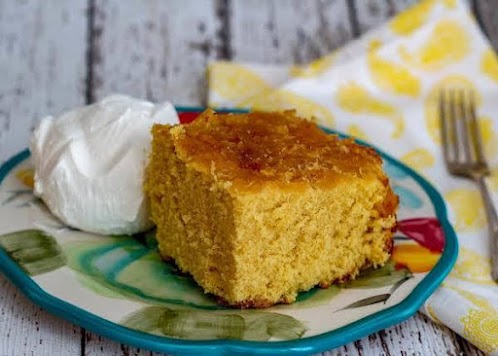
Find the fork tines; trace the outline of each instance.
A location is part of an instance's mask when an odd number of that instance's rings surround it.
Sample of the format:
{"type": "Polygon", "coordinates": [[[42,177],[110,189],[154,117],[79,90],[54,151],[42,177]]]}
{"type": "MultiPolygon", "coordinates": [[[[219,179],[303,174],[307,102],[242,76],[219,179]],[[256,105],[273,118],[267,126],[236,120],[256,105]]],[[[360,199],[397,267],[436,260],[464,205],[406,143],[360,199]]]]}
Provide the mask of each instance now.
{"type": "Polygon", "coordinates": [[[476,116],[475,103],[475,95],[473,90],[464,88],[445,88],[440,91],[439,96],[439,109],[444,157],[449,171],[454,174],[469,176],[477,174],[484,175],[488,172],[487,164],[483,153],[482,140],[476,116]]]}

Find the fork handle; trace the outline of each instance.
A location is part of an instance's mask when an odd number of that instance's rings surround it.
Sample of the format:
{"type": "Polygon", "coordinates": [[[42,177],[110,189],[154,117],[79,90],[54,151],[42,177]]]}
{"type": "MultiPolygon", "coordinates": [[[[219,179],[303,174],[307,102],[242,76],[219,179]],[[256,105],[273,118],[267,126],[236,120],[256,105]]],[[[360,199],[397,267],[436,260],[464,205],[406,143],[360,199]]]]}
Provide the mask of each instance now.
{"type": "Polygon", "coordinates": [[[489,231],[491,254],[491,275],[494,281],[498,283],[498,216],[489,190],[484,178],[484,176],[481,176],[476,179],[478,184],[481,195],[482,196],[487,217],[489,231]]]}

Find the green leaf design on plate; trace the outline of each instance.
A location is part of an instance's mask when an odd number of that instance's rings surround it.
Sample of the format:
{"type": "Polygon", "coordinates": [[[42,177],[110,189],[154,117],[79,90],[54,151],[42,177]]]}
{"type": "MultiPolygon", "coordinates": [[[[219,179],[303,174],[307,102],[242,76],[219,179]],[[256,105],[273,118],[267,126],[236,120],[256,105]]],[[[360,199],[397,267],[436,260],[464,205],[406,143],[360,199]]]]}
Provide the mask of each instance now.
{"type": "MultiPolygon", "coordinates": [[[[75,271],[75,275],[80,284],[90,290],[99,295],[111,298],[117,298],[121,299],[126,298],[126,294],[118,288],[115,287],[107,283],[103,282],[98,279],[88,275],[75,271]]],[[[129,299],[134,299],[133,297],[129,299]]]]}
{"type": "Polygon", "coordinates": [[[303,323],[292,317],[287,315],[272,312],[248,311],[243,314],[246,323],[246,327],[244,335],[244,340],[263,341],[269,340],[272,337],[283,340],[297,339],[303,336],[306,330],[306,328],[303,323]]]}
{"type": "Polygon", "coordinates": [[[272,337],[283,340],[297,339],[304,335],[306,328],[304,324],[290,316],[282,314],[257,310],[214,310],[210,311],[169,308],[152,306],[143,308],[131,314],[125,319],[122,325],[135,329],[150,333],[160,334],[172,337],[193,340],[230,339],[265,341],[272,337]]]}
{"type": "Polygon", "coordinates": [[[32,229],[10,233],[0,236],[0,245],[14,261],[31,276],[33,276],[52,271],[65,265],[66,261],[61,249],[53,237],[40,230],[32,229]]]}
{"type": "Polygon", "coordinates": [[[200,340],[217,339],[242,339],[244,334],[245,324],[244,318],[239,315],[233,314],[223,314],[203,311],[189,310],[176,310],[166,309],[162,314],[159,322],[161,330],[164,335],[186,339],[200,340]]]}
{"type": "Polygon", "coordinates": [[[369,268],[361,272],[360,276],[356,279],[345,284],[344,283],[344,288],[374,288],[398,284],[399,281],[411,278],[414,275],[406,268],[396,269],[395,264],[391,259],[382,267],[377,269],[369,268]]]}
{"type": "Polygon", "coordinates": [[[350,309],[355,308],[367,306],[383,302],[385,302],[390,298],[391,294],[389,293],[384,293],[386,294],[381,294],[359,300],[353,303],[348,305],[340,310],[350,309]]]}
{"type": "Polygon", "coordinates": [[[391,285],[389,292],[361,299],[336,311],[367,306],[379,303],[386,303],[395,291],[404,283],[414,276],[408,269],[404,268],[396,270],[394,261],[390,260],[381,268],[375,269],[371,268],[364,270],[357,279],[349,282],[344,285],[345,288],[357,288],[364,289],[388,286],[391,285]]]}
{"type": "Polygon", "coordinates": [[[160,327],[160,322],[162,314],[167,308],[156,306],[148,306],[150,307],[145,307],[136,312],[129,315],[122,324],[127,327],[138,330],[150,333],[157,331],[160,327]]]}
{"type": "Polygon", "coordinates": [[[186,305],[199,308],[221,309],[212,298],[206,295],[191,277],[174,274],[175,267],[163,262],[156,250],[129,236],[108,236],[108,237],[69,243],[63,246],[68,262],[68,266],[86,277],[86,285],[98,293],[108,295],[121,296],[122,298],[148,302],[155,304],[167,304],[186,305]],[[95,283],[88,282],[88,278],[94,279],[95,283]]]}
{"type": "Polygon", "coordinates": [[[392,295],[400,286],[411,278],[413,277],[413,275],[409,275],[402,279],[401,279],[392,286],[389,292],[392,295]]]}
{"type": "Polygon", "coordinates": [[[10,203],[19,198],[28,196],[29,200],[35,199],[34,198],[31,189],[22,189],[18,190],[7,191],[8,197],[0,203],[2,204],[0,205],[6,205],[10,203]]]}

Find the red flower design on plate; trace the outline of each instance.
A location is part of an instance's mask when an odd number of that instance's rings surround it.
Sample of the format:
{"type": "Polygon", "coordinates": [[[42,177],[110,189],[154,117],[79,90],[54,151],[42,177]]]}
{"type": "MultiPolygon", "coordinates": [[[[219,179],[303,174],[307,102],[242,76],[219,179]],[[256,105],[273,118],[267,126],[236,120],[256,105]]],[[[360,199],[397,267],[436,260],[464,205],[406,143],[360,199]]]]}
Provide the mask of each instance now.
{"type": "Polygon", "coordinates": [[[398,231],[407,236],[411,241],[407,243],[401,243],[394,246],[392,257],[395,262],[399,265],[406,266],[410,271],[418,273],[427,272],[431,270],[438,261],[444,249],[445,241],[444,232],[440,223],[436,218],[415,218],[402,220],[398,222],[398,231]]]}

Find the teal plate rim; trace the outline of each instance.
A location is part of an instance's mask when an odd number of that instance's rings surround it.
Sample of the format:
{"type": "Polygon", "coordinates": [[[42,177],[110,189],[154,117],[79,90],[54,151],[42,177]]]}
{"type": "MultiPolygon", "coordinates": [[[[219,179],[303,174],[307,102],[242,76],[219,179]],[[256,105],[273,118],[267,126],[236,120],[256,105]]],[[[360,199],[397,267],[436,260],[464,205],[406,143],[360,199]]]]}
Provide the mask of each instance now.
{"type": "MultiPolygon", "coordinates": [[[[356,139],[358,143],[372,147],[386,160],[405,171],[419,183],[434,204],[436,216],[441,223],[446,239],[444,251],[436,265],[423,279],[406,298],[397,304],[334,330],[322,334],[289,341],[263,342],[219,339],[221,340],[192,341],[152,335],[116,324],[80,308],[44,291],[0,248],[0,271],[28,297],[31,301],[55,315],[98,334],[132,346],[160,352],[177,353],[196,353],[211,354],[240,353],[281,355],[290,353],[299,354],[309,354],[330,350],[401,322],[414,315],[450,272],[458,256],[458,239],[447,217],[446,205],[438,191],[426,180],[412,169],[369,143],[356,139]]],[[[25,149],[0,165],[0,185],[11,170],[30,156],[29,150],[25,149]]],[[[176,106],[177,112],[194,112],[203,111],[202,107],[190,107],[176,106]]],[[[350,136],[322,127],[325,132],[345,137],[350,136]]],[[[247,110],[223,108],[217,111],[230,112],[243,112],[247,110]]]]}

